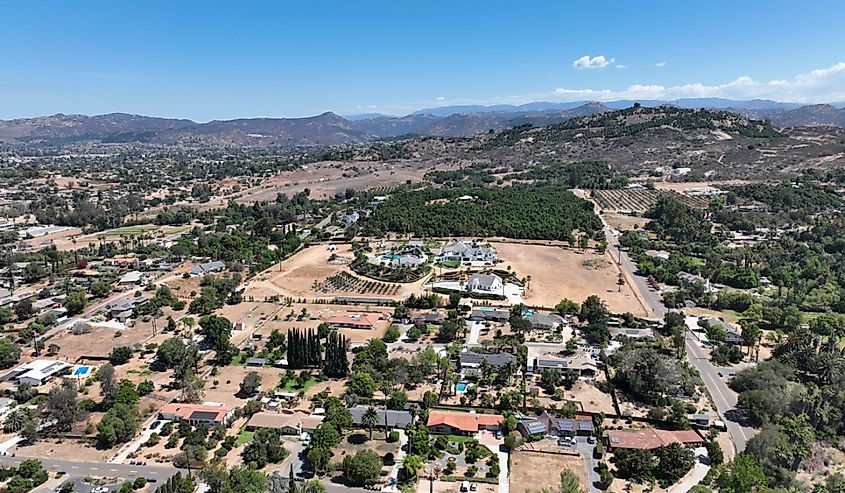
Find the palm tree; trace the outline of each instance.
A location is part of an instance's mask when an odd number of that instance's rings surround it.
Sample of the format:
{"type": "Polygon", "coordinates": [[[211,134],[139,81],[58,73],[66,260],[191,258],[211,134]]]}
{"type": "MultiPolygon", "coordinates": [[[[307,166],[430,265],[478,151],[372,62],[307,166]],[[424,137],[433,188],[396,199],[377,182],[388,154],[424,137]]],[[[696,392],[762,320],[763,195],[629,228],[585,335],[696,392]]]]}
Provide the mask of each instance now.
{"type": "Polygon", "coordinates": [[[408,454],[403,457],[402,466],[402,474],[404,479],[408,480],[412,478],[416,478],[423,466],[422,458],[416,455],[408,454]]]}
{"type": "Polygon", "coordinates": [[[20,431],[24,426],[29,417],[26,410],[22,409],[19,409],[12,412],[7,416],[3,426],[4,433],[14,433],[20,431]]]}
{"type": "Polygon", "coordinates": [[[374,426],[378,425],[378,416],[376,411],[374,407],[369,406],[364,413],[362,417],[362,424],[368,428],[369,428],[369,439],[372,440],[372,435],[374,426]]]}

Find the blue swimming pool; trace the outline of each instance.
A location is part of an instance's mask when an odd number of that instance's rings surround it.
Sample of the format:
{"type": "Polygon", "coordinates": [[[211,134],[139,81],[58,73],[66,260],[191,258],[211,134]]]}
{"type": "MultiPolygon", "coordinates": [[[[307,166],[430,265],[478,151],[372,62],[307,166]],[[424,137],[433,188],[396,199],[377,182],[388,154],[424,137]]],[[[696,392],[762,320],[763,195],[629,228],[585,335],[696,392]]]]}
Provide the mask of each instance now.
{"type": "Polygon", "coordinates": [[[463,392],[467,389],[468,385],[468,383],[466,382],[458,382],[456,385],[456,392],[463,392]]]}
{"type": "Polygon", "coordinates": [[[76,368],[73,373],[74,376],[82,376],[86,374],[90,371],[90,367],[86,366],[81,366],[77,368],[76,368]]]}
{"type": "Polygon", "coordinates": [[[523,310],[522,315],[525,317],[530,317],[534,315],[534,311],[533,310],[529,310],[525,309],[527,310],[523,310]]]}

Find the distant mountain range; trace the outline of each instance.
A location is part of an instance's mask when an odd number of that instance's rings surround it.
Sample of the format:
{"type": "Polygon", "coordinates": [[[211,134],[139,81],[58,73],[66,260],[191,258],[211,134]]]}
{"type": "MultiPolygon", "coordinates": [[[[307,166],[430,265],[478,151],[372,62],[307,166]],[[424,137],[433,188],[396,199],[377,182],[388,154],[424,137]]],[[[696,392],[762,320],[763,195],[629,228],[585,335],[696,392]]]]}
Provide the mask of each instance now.
{"type": "Polygon", "coordinates": [[[831,125],[845,127],[845,103],[802,105],[765,100],[738,101],[716,98],[695,98],[670,101],[616,101],[599,103],[584,101],[567,103],[537,102],[520,105],[467,106],[447,106],[424,109],[399,118],[375,113],[342,117],[330,112],[308,118],[255,118],[197,123],[190,120],[158,118],[118,113],[94,116],[60,114],[49,116],[0,121],[0,141],[13,145],[52,146],[90,142],[113,144],[147,143],[164,145],[179,144],[202,144],[224,146],[256,146],[260,147],[326,145],[353,143],[415,135],[425,136],[464,137],[526,124],[542,126],[563,122],[575,117],[590,116],[639,104],[646,107],[671,106],[694,109],[701,108],[725,110],[750,118],[770,120],[775,126],[831,125]]]}

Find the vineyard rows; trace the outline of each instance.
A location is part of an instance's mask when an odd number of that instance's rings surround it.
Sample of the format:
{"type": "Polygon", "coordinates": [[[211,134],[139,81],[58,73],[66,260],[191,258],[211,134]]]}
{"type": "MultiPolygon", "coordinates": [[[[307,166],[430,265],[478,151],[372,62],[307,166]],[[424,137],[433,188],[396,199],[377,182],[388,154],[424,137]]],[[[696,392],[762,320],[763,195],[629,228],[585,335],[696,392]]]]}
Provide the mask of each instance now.
{"type": "Polygon", "coordinates": [[[391,284],[365,279],[352,275],[347,272],[341,272],[328,278],[321,282],[314,281],[312,288],[318,291],[326,293],[333,292],[346,292],[364,294],[393,295],[397,294],[400,286],[397,284],[391,284]]]}
{"type": "Polygon", "coordinates": [[[692,197],[668,190],[610,189],[612,190],[593,190],[593,197],[602,210],[609,211],[621,211],[644,212],[654,206],[660,197],[665,196],[671,196],[690,207],[697,208],[704,208],[708,205],[707,201],[697,197],[692,197]]]}

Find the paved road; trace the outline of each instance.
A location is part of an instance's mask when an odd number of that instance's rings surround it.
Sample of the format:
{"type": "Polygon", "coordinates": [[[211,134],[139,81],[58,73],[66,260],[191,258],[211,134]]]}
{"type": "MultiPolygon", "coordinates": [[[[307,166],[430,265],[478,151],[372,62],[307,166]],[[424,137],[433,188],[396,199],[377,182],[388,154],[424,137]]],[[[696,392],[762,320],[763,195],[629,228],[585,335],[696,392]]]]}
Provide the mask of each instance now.
{"type": "Polygon", "coordinates": [[[0,456],[0,465],[17,467],[22,462],[29,459],[35,459],[40,461],[46,470],[55,472],[62,471],[69,475],[78,476],[115,477],[126,479],[132,479],[136,477],[143,476],[148,479],[154,479],[158,482],[162,482],[177,472],[176,468],[168,466],[144,466],[120,464],[107,464],[95,462],[81,462],[35,457],[25,457],[19,456],[0,456]]]}
{"type": "Polygon", "coordinates": [[[718,368],[713,365],[699,346],[698,342],[690,330],[686,333],[687,357],[691,365],[697,369],[714,402],[717,411],[724,421],[730,434],[736,453],[742,452],[745,448],[747,441],[756,434],[756,430],[752,427],[743,424],[735,419],[740,413],[736,410],[737,400],[737,395],[718,374],[718,368]]]}
{"type": "MultiPolygon", "coordinates": [[[[705,386],[713,399],[717,411],[725,422],[736,452],[739,453],[745,449],[747,440],[754,436],[756,432],[754,428],[741,424],[735,420],[739,414],[736,409],[737,396],[718,375],[718,370],[709,360],[698,345],[695,336],[688,330],[686,335],[687,357],[690,364],[698,370],[705,386]]],[[[637,270],[636,265],[625,252],[619,249],[618,232],[608,226],[604,219],[599,216],[602,220],[610,251],[624,271],[628,280],[633,281],[643,300],[658,317],[663,318],[668,311],[663,304],[659,293],[651,289],[644,278],[635,274],[637,270]]],[[[579,190],[574,192],[583,198],[590,200],[585,192],[579,190]]]]}

